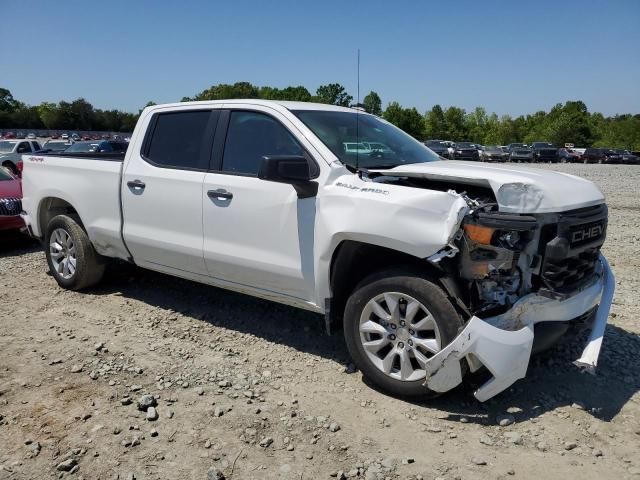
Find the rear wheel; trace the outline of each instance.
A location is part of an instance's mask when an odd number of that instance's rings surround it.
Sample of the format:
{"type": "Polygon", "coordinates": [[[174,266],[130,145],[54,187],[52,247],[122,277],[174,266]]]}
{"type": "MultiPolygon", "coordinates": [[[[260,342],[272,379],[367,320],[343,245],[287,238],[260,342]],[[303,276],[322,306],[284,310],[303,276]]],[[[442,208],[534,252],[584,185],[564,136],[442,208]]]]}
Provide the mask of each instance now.
{"type": "Polygon", "coordinates": [[[454,339],[463,323],[461,318],[442,289],[427,277],[416,273],[404,272],[396,270],[379,273],[365,279],[355,290],[347,302],[344,317],[344,334],[347,345],[354,362],[366,378],[383,390],[393,395],[412,397],[425,397],[438,395],[423,385],[426,377],[426,362],[454,339]]]}
{"type": "Polygon", "coordinates": [[[105,269],[105,264],[103,260],[93,247],[86,233],[75,219],[66,215],[58,215],[49,222],[45,239],[47,261],[52,274],[60,286],[67,289],[78,290],[94,285],[101,280],[105,269]]]}

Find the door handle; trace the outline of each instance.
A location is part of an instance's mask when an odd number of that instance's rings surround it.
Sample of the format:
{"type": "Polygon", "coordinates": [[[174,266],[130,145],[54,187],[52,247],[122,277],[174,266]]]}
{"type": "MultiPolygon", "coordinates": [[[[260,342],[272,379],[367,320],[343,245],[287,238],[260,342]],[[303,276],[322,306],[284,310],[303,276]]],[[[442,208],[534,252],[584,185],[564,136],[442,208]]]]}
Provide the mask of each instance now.
{"type": "Polygon", "coordinates": [[[146,185],[145,184],[145,183],[141,181],[136,179],[137,180],[129,181],[128,180],[127,184],[130,188],[137,189],[144,189],[146,185]]]}
{"type": "Polygon", "coordinates": [[[219,199],[230,200],[233,198],[233,194],[224,189],[218,189],[214,190],[209,190],[207,193],[208,196],[213,199],[219,199]]]}

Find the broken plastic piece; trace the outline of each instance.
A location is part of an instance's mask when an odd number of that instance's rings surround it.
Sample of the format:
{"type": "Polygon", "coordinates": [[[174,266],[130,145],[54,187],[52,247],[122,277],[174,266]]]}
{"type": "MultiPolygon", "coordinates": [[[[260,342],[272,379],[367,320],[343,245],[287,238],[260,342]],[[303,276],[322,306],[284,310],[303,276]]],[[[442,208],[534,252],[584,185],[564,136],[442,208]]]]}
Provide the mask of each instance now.
{"type": "Polygon", "coordinates": [[[499,316],[483,319],[473,316],[456,339],[427,361],[425,386],[436,392],[445,392],[454,388],[462,382],[462,370],[461,361],[466,358],[474,371],[482,364],[492,373],[492,378],[480,387],[474,394],[479,401],[486,401],[501,392],[526,375],[534,338],[534,324],[544,321],[567,321],[582,315],[599,303],[594,319],[591,335],[581,358],[574,363],[593,372],[596,366],[615,288],[614,276],[606,259],[600,254],[601,277],[592,285],[565,300],[550,299],[537,294],[530,294],[519,300],[510,310],[499,316]]]}
{"type": "Polygon", "coordinates": [[[601,301],[593,321],[592,329],[590,335],[587,345],[583,351],[582,356],[574,362],[575,365],[586,370],[594,375],[609,314],[613,298],[615,287],[615,278],[605,257],[600,254],[600,260],[603,266],[604,286],[601,301]]]}

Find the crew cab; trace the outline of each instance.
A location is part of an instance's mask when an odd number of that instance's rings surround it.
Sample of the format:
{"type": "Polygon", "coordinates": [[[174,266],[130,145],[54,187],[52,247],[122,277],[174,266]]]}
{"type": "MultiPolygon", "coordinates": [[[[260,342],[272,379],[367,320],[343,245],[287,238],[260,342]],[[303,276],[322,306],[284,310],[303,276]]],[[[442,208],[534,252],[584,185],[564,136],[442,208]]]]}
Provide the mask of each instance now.
{"type": "Polygon", "coordinates": [[[150,106],[142,112],[126,153],[33,154],[24,156],[23,217],[31,235],[42,240],[53,279],[63,288],[79,290],[100,282],[108,258],[121,259],[149,269],[324,314],[325,326],[330,333],[341,326],[350,354],[362,373],[381,388],[395,395],[426,396],[448,391],[461,383],[466,373],[485,368],[491,378],[474,393],[481,402],[490,398],[525,376],[532,351],[560,337],[570,325],[585,322],[593,329],[579,364],[589,369],[596,366],[614,289],[613,274],[600,250],[605,238],[608,214],[603,195],[593,183],[571,175],[499,165],[447,161],[384,119],[347,108],[309,103],[251,100],[226,100],[150,106]]]}

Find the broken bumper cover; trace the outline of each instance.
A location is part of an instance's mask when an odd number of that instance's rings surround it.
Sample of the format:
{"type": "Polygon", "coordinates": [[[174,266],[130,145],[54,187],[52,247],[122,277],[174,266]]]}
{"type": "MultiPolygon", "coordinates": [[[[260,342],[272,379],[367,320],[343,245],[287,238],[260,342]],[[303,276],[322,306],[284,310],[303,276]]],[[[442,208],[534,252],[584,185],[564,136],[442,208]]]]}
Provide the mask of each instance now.
{"type": "Polygon", "coordinates": [[[580,316],[598,305],[587,344],[580,359],[574,363],[593,372],[596,366],[613,297],[615,287],[614,276],[604,256],[600,255],[601,268],[598,280],[580,292],[564,300],[551,299],[534,293],[521,298],[509,311],[499,316],[483,319],[473,316],[459,335],[448,345],[428,361],[425,386],[434,391],[445,392],[462,383],[462,370],[461,361],[466,358],[473,372],[484,365],[493,377],[480,387],[474,394],[479,401],[486,401],[501,392],[526,375],[534,339],[534,324],[545,321],[567,321],[580,316]]]}

